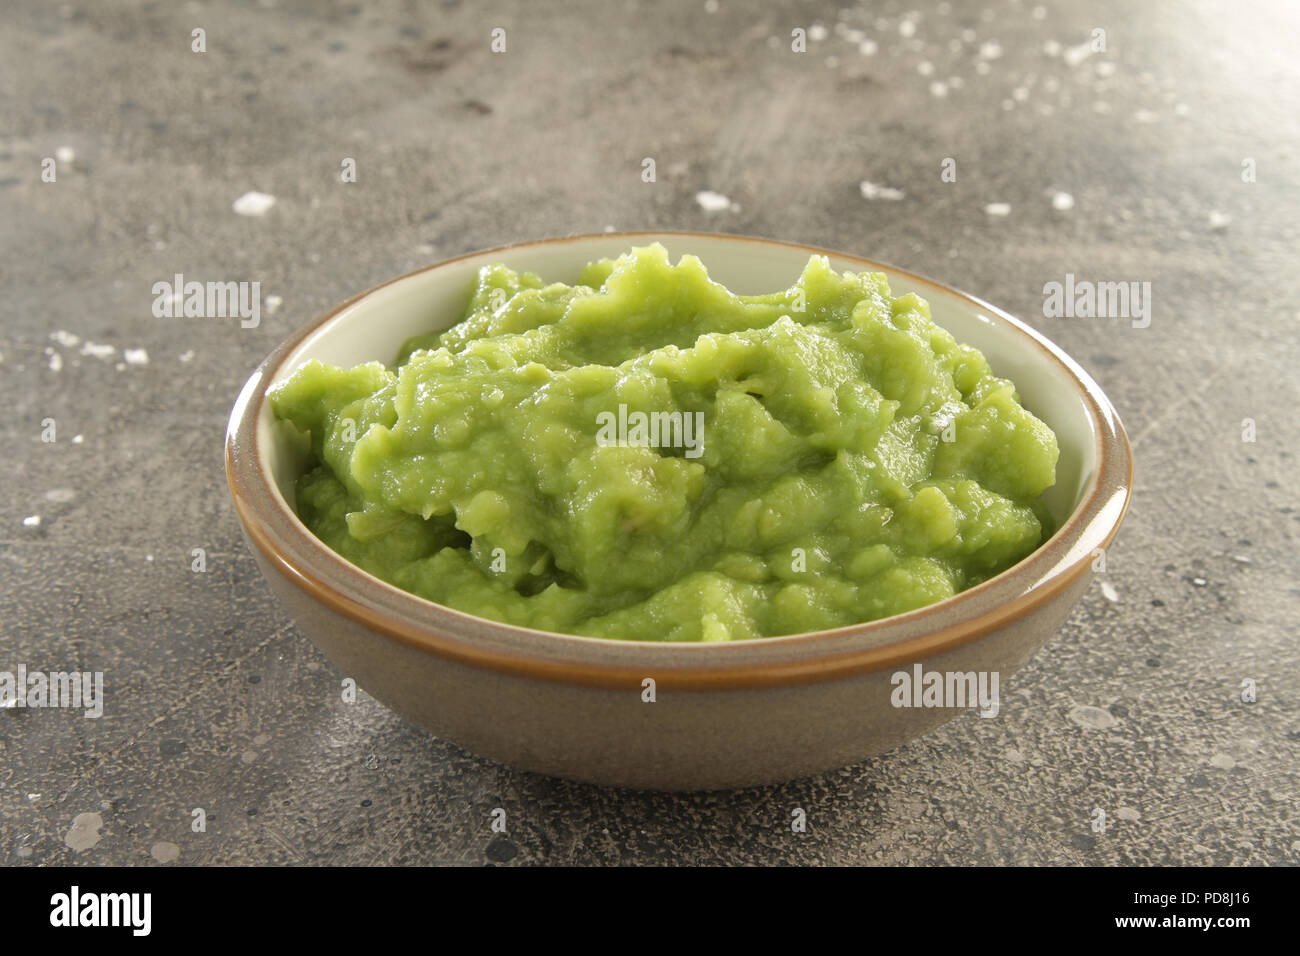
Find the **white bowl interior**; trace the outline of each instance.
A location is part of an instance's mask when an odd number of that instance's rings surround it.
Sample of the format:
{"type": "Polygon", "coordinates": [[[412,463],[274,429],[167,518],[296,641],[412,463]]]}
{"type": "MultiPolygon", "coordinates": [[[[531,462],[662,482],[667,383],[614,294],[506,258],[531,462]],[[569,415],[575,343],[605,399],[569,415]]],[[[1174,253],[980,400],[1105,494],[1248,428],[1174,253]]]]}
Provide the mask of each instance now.
{"type": "MultiPolygon", "coordinates": [[[[519,271],[533,271],[550,281],[573,282],[587,261],[620,254],[630,247],[661,240],[673,258],[690,253],[702,259],[713,279],[741,294],[755,294],[785,289],[799,277],[809,254],[799,248],[738,238],[670,235],[656,236],[602,236],[513,248],[470,257],[391,283],[342,310],[305,338],[287,357],[274,381],[279,381],[311,358],[345,367],[376,359],[389,364],[408,337],[451,325],[461,317],[475,272],[484,264],[500,261],[519,271]]],[[[1088,408],[1066,368],[994,310],[959,295],[917,282],[907,276],[884,268],[895,296],[914,291],[929,302],[934,320],[958,339],[982,351],[996,374],[1014,381],[1025,406],[1055,430],[1061,450],[1056,485],[1045,494],[1044,501],[1059,526],[1076,509],[1098,465],[1099,446],[1088,408]]],[[[258,423],[258,448],[286,502],[293,503],[293,484],[303,468],[302,446],[287,429],[276,424],[267,402],[258,423]]],[[[862,271],[859,263],[831,255],[832,266],[838,270],[862,271]]]]}

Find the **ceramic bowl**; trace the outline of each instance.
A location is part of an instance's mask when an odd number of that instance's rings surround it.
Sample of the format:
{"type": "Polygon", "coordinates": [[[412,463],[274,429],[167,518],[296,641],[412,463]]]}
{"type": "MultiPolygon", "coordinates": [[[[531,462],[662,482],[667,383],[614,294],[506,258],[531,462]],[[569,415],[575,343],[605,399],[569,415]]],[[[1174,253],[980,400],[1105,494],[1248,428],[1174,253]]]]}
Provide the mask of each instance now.
{"type": "Polygon", "coordinates": [[[1002,695],[1012,674],[1056,632],[1091,580],[1095,553],[1107,547],[1125,514],[1133,475],[1128,439],[1110,402],[1082,368],[1033,328],[981,300],[897,269],[851,255],[764,239],[693,233],[613,233],[531,242],[461,256],[386,282],[328,311],[282,343],[249,378],[232,411],[226,442],[226,467],[233,500],[248,543],[270,586],[304,634],[363,689],[411,722],[478,754],[524,769],[598,784],[657,789],[714,789],[763,784],[842,767],[899,746],[963,712],[959,707],[897,706],[902,674],[997,674],[1002,695]],[[929,301],[935,322],[984,353],[996,374],[1013,379],[1025,405],[1054,429],[1061,447],[1057,484],[1045,497],[1060,527],[1042,547],[1012,568],[948,600],[905,614],[835,630],[718,644],[638,643],[543,632],[481,619],[426,601],[371,576],[325,547],[294,515],[292,486],[304,463],[272,414],[265,391],[310,358],[345,366],[371,360],[391,362],[405,338],[457,320],[478,267],[495,262],[571,283],[585,263],[658,239],[673,255],[698,254],[716,280],[741,293],[767,292],[791,285],[812,253],[826,254],[836,269],[882,271],[897,295],[914,290],[929,301]]]}

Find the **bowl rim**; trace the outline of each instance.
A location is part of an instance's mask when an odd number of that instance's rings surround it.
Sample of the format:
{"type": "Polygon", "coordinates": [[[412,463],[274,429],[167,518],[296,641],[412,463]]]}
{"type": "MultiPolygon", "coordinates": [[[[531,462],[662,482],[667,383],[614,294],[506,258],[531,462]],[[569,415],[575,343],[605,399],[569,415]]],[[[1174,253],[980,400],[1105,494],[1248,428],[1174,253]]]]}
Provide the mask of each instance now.
{"type": "Polygon", "coordinates": [[[382,282],[322,312],[283,340],[247,379],[232,410],[225,440],[225,467],[236,514],[265,571],[276,570],[311,598],[361,625],[412,648],[471,666],[558,683],[619,689],[640,688],[644,677],[654,676],[658,689],[701,691],[815,683],[906,665],[972,642],[1015,621],[1066,592],[1089,569],[1096,549],[1109,546],[1128,509],[1133,479],[1132,449],[1118,414],[1095,381],[1071,357],[1035,329],[982,299],[912,272],[853,254],[769,238],[697,231],[641,230],[582,234],[506,244],[441,260],[382,282]],[[1038,549],[998,575],[942,601],[898,615],[832,629],[728,642],[646,642],[543,631],[482,618],[427,600],[373,576],[328,548],[306,528],[282,498],[256,440],[267,389],[289,356],[309,336],[346,309],[395,283],[467,260],[549,245],[621,240],[630,245],[658,238],[753,243],[840,259],[873,271],[882,271],[958,299],[1030,340],[1042,357],[1057,364],[1084,402],[1097,447],[1097,464],[1072,513],[1038,549]]]}

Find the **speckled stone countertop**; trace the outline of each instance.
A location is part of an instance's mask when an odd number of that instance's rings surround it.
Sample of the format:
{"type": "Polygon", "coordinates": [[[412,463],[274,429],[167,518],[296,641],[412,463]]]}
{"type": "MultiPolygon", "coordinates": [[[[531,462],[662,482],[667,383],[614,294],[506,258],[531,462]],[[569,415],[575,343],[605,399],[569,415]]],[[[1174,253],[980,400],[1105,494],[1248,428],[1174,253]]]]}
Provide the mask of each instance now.
{"type": "Polygon", "coordinates": [[[0,475],[0,668],[102,670],[105,714],[9,708],[0,712],[0,857],[6,864],[417,863],[1292,863],[1300,862],[1297,561],[1300,326],[1300,84],[1288,38],[1300,35],[1300,8],[1288,3],[802,3],[583,3],[41,2],[10,0],[0,36],[0,475]],[[514,772],[414,730],[372,700],[342,704],[335,672],[273,602],[239,535],[221,467],[224,424],[240,384],[277,341],[325,307],[394,274],[471,249],[610,227],[695,229],[771,236],[864,254],[963,288],[1027,318],[1079,360],[1118,406],[1135,446],[1137,477],[1130,517],[1097,580],[1059,634],[1008,687],[998,719],[967,714],[897,752],[818,778],[733,793],[666,795],[603,790],[514,772]],[[152,285],[174,276],[261,282],[262,320],[155,318],[152,285]],[[1151,322],[1045,316],[1043,286],[1065,279],[1151,282],[1151,322]],[[233,204],[250,191],[276,197],[261,215],[239,215],[233,204]],[[493,807],[509,811],[508,837],[490,832],[493,807]],[[808,811],[807,833],[789,832],[794,806],[808,811]],[[356,160],[356,183],[339,182],[344,159],[356,160]],[[205,549],[207,573],[192,572],[192,548],[205,549]],[[791,51],[793,29],[806,30],[807,52],[791,51]],[[495,27],[505,29],[506,52],[489,49],[495,27]]]}

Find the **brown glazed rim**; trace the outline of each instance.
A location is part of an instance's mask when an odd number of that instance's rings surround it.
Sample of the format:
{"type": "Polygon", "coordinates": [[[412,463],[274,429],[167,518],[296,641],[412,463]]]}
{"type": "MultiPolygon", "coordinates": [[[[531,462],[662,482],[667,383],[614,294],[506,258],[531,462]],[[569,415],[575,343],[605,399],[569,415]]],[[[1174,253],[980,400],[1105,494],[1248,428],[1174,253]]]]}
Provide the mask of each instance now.
{"type": "Polygon", "coordinates": [[[1074,361],[1037,331],[980,299],[909,272],[846,253],[764,238],[669,230],[590,234],[506,245],[453,257],[383,282],[316,317],[277,347],[245,384],[230,418],[225,447],[226,472],[236,511],[250,542],[270,566],[327,608],[409,647],[471,666],[542,680],[583,686],[626,689],[654,676],[659,689],[706,691],[807,684],[903,666],[968,643],[1012,623],[1060,595],[1089,570],[1093,550],[1109,546],[1128,508],[1133,472],[1131,448],[1117,414],[1098,386],[1074,361]],[[875,271],[886,271],[966,302],[1025,336],[1075,384],[1089,414],[1097,446],[1097,464],[1079,505],[1053,536],[1031,555],[995,577],[946,600],[907,613],[847,627],[795,635],[706,644],[636,642],[539,631],[480,618],[431,602],[377,579],[329,549],[304,526],[280,495],[258,447],[257,428],[268,386],[289,354],[308,336],[347,307],[395,282],[468,259],[529,247],[599,240],[647,240],[658,237],[753,243],[839,258],[875,271]]]}

